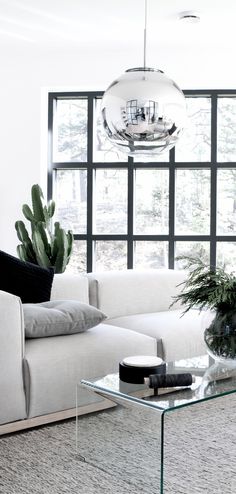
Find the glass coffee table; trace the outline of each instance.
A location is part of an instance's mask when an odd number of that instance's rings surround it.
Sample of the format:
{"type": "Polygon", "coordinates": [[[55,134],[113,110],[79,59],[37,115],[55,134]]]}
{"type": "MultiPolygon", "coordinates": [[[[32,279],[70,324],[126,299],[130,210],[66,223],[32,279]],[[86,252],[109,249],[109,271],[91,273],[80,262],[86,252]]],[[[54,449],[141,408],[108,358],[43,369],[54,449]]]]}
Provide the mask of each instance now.
{"type": "MultiPolygon", "coordinates": [[[[217,417],[215,420],[215,413],[225,409],[226,397],[236,392],[236,366],[232,364],[216,363],[207,355],[199,357],[167,363],[167,374],[184,373],[191,373],[194,378],[194,384],[185,388],[167,388],[159,389],[154,395],[154,390],[143,384],[131,384],[120,381],[118,373],[90,380],[83,379],[76,390],[79,397],[81,387],[101,399],[109,399],[117,408],[107,423],[108,443],[103,445],[104,461],[110,472],[115,464],[116,475],[120,475],[117,466],[118,460],[113,464],[111,458],[113,453],[112,448],[117,444],[118,449],[123,448],[124,441],[121,437],[122,429],[125,429],[124,438],[130,436],[121,456],[127,455],[127,465],[132,456],[132,447],[136,450],[145,442],[145,452],[142,452],[142,459],[137,467],[138,475],[142,466],[145,474],[140,474],[140,479],[136,482],[141,492],[146,492],[142,483],[145,476],[150,480],[152,486],[146,490],[151,493],[170,494],[183,493],[193,494],[201,492],[198,482],[198,477],[201,485],[201,477],[205,474],[205,480],[202,484],[205,494],[212,493],[230,494],[236,491],[235,479],[225,477],[219,473],[218,477],[211,473],[212,462],[208,453],[218,440],[217,417]],[[131,444],[136,433],[143,436],[135,444],[131,444]],[[205,487],[208,472],[211,478],[209,490],[205,487]],[[173,467],[176,457],[180,457],[180,467],[173,467]],[[204,459],[203,466],[199,465],[195,474],[196,462],[202,461],[202,455],[204,459]],[[153,461],[153,466],[147,475],[149,461],[153,461]],[[112,431],[112,420],[115,425],[112,431]],[[206,466],[209,459],[210,464],[206,466]],[[119,414],[118,419],[115,414],[119,414]]],[[[77,418],[77,429],[78,449],[80,452],[80,424],[77,418]]],[[[102,452],[96,460],[96,441],[92,452],[95,456],[94,461],[101,462],[102,452]]],[[[226,415],[222,412],[220,419],[220,427],[227,427],[223,419],[226,415]]],[[[99,414],[96,414],[98,422],[95,428],[96,434],[99,428],[99,414]]],[[[106,435],[103,430],[102,442],[106,435]]],[[[82,452],[86,459],[86,451],[82,452]]],[[[234,457],[236,451],[231,452],[234,457]]],[[[130,472],[127,476],[129,482],[130,472]]],[[[79,398],[77,405],[79,409],[79,398]]],[[[123,466],[120,471],[124,471],[123,466]]]]}

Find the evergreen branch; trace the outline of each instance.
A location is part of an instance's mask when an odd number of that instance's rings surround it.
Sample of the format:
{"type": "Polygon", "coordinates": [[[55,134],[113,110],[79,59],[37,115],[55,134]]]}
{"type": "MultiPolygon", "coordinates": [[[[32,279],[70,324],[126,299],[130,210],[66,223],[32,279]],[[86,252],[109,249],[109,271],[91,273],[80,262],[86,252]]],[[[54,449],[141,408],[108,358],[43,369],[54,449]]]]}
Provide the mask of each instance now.
{"type": "Polygon", "coordinates": [[[205,308],[212,309],[223,313],[236,309],[236,276],[232,273],[227,273],[221,268],[213,268],[206,265],[200,259],[182,256],[176,259],[186,261],[186,267],[189,271],[189,275],[187,280],[177,286],[183,286],[181,293],[174,297],[174,300],[171,306],[175,304],[175,302],[180,301],[185,306],[184,313],[197,306],[201,310],[205,308]]]}

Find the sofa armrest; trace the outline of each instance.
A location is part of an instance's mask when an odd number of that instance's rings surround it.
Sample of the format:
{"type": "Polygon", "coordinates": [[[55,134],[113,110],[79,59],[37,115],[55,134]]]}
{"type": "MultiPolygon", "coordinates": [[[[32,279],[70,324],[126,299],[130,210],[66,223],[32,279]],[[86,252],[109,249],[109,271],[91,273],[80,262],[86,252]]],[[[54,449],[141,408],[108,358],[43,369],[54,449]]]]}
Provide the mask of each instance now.
{"type": "Polygon", "coordinates": [[[71,299],[78,300],[81,302],[89,304],[89,297],[88,280],[86,276],[78,274],[73,274],[63,273],[61,274],[55,274],[54,276],[51,293],[51,300],[67,300],[71,299]]]}
{"type": "Polygon", "coordinates": [[[26,412],[25,397],[23,379],[24,338],[24,330],[22,306],[20,298],[6,292],[0,290],[0,395],[1,399],[0,414],[0,423],[4,423],[21,419],[26,417],[26,412]]]}

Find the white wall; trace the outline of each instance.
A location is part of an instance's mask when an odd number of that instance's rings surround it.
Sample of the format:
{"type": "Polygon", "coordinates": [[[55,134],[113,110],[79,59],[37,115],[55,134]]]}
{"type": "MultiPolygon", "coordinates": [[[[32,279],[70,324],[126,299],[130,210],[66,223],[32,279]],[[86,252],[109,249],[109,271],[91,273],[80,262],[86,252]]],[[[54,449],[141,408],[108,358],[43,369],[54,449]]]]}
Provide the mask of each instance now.
{"type": "MultiPolygon", "coordinates": [[[[61,51],[34,51],[16,47],[0,54],[1,80],[0,109],[0,249],[15,255],[16,251],[17,239],[14,224],[16,220],[22,218],[21,209],[22,204],[30,201],[30,191],[32,183],[40,183],[43,187],[45,193],[47,169],[46,139],[47,123],[47,90],[104,90],[110,82],[127,68],[138,66],[143,62],[138,49],[132,53],[126,51],[122,52],[96,51],[96,47],[90,47],[88,51],[76,51],[68,53],[61,51]]],[[[174,48],[149,54],[150,65],[161,69],[178,83],[183,89],[210,88],[236,88],[236,72],[232,64],[233,54],[230,49],[224,52],[214,50],[213,54],[206,50],[190,51],[185,47],[176,54],[174,48]]]]}

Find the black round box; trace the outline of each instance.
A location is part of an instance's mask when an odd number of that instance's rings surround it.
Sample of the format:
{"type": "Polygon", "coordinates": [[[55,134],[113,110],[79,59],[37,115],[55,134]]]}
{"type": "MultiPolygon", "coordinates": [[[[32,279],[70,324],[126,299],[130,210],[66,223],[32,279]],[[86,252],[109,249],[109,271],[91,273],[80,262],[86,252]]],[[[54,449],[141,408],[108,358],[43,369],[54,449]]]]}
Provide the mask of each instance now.
{"type": "Polygon", "coordinates": [[[166,364],[163,362],[162,364],[155,366],[141,367],[135,366],[131,366],[127,365],[120,361],[119,366],[119,374],[120,380],[127,383],[140,384],[144,384],[144,378],[147,377],[152,374],[165,374],[166,372],[166,364]]]}

